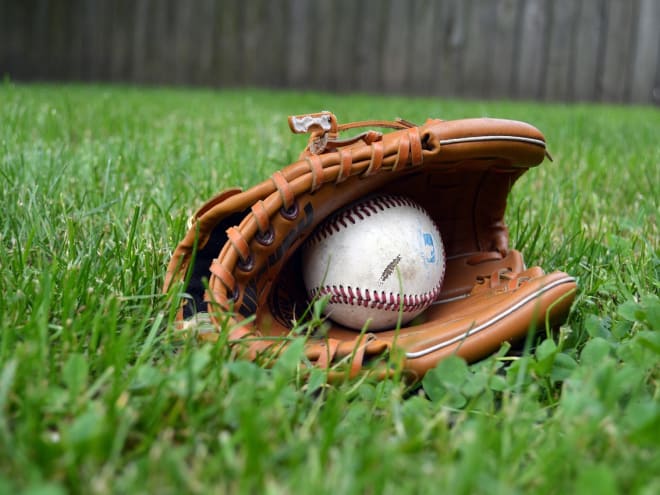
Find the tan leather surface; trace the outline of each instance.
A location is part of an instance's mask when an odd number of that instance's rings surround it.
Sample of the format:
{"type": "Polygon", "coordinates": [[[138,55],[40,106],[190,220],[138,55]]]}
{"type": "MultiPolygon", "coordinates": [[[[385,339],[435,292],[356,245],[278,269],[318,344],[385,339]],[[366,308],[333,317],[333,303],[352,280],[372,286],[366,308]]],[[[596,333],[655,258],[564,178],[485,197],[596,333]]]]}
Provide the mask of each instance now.
{"type": "MultiPolygon", "coordinates": [[[[394,124],[404,128],[383,134],[377,141],[365,143],[362,139],[344,146],[335,136],[320,135],[317,128],[300,159],[247,191],[227,190],[206,203],[193,218],[193,225],[174,253],[166,274],[165,289],[184,279],[189,267],[192,273],[187,290],[194,295],[180,313],[181,318],[195,311],[208,311],[220,329],[220,320],[229,311],[233,312],[232,325],[241,327],[240,323],[255,314],[257,318],[242,325],[241,336],[247,332],[267,339],[252,355],[269,347],[267,336],[286,336],[308,305],[301,279],[297,249],[323,219],[335,210],[370,193],[392,193],[408,195],[427,210],[440,229],[448,258],[447,271],[439,301],[423,314],[422,322],[397,331],[397,347],[406,351],[405,368],[415,377],[419,377],[442,357],[455,352],[469,360],[478,359],[497,349],[503,341],[524,337],[530,325],[540,325],[548,317],[558,321],[567,314],[576,287],[573,279],[562,272],[546,275],[539,268],[525,272],[521,254],[509,248],[508,230],[503,221],[507,197],[514,182],[529,168],[539,165],[546,155],[544,136],[530,124],[499,119],[467,119],[455,121],[430,120],[421,127],[410,127],[408,123],[394,124]],[[208,277],[210,292],[203,294],[202,284],[208,277]],[[198,248],[193,266],[189,266],[194,248],[198,248]],[[480,332],[470,333],[470,328],[485,326],[480,332]],[[202,297],[210,304],[206,309],[202,297]]],[[[353,372],[372,356],[391,346],[395,332],[378,332],[356,347],[360,334],[334,325],[324,340],[309,342],[308,356],[325,367],[342,357],[354,355],[359,346],[360,362],[353,365],[353,372]]]]}

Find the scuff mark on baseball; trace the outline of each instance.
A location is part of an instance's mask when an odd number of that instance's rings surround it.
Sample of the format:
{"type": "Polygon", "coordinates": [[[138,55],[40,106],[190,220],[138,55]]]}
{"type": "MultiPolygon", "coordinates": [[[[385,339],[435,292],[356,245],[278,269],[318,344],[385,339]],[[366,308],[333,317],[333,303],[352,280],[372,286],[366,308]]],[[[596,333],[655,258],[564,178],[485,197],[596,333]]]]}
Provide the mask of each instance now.
{"type": "Polygon", "coordinates": [[[387,266],[383,272],[379,280],[381,285],[393,274],[397,266],[401,260],[401,256],[399,253],[387,266]]]}

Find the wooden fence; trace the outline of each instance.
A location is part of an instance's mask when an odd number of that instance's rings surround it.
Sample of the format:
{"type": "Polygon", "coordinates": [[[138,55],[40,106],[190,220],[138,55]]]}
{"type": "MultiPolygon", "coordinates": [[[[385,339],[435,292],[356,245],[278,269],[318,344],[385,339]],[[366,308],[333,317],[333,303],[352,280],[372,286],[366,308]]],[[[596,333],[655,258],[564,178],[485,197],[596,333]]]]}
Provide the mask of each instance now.
{"type": "Polygon", "coordinates": [[[660,103],[660,0],[105,0],[0,0],[0,73],[17,80],[83,80],[192,85],[280,87],[344,91],[361,91],[463,97],[660,103]]]}

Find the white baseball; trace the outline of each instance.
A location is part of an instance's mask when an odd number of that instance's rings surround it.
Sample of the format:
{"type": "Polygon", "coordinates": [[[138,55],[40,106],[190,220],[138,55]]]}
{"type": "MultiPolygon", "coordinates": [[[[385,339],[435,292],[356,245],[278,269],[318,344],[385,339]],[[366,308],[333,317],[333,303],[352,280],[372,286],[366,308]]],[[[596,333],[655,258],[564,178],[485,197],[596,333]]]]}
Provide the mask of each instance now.
{"type": "Polygon", "coordinates": [[[396,325],[400,314],[404,325],[425,310],[436,298],[440,290],[445,270],[445,254],[440,234],[434,222],[421,206],[404,196],[375,195],[356,202],[338,211],[321,224],[304,244],[302,257],[304,282],[310,299],[329,295],[329,301],[325,310],[326,315],[339,324],[359,331],[368,322],[368,330],[393,329],[396,325]]]}

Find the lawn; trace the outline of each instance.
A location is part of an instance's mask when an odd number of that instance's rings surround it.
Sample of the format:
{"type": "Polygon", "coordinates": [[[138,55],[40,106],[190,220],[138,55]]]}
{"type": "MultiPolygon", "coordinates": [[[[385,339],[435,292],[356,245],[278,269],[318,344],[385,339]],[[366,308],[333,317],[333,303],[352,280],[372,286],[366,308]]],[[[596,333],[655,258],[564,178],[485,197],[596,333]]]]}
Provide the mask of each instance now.
{"type": "Polygon", "coordinates": [[[658,221],[660,190],[660,113],[657,108],[470,101],[244,90],[224,91],[93,86],[19,85],[7,81],[0,85],[0,287],[0,493],[310,493],[319,494],[408,493],[497,494],[534,493],[660,493],[660,265],[658,221]],[[421,387],[411,388],[396,380],[378,383],[360,379],[319,389],[308,385],[294,352],[270,370],[230,360],[224,347],[173,338],[172,312],[160,290],[170,253],[184,234],[187,217],[214,193],[231,186],[249,187],[295,159],[307,138],[289,134],[286,115],[328,109],[342,121],[402,118],[422,123],[427,117],[453,118],[491,116],[528,121],[545,133],[553,159],[526,173],[514,187],[507,213],[512,246],[524,252],[527,264],[567,272],[578,278],[579,292],[569,319],[560,329],[542,329],[533,345],[521,353],[506,350],[470,367],[456,357],[440,363],[421,387]]]}

